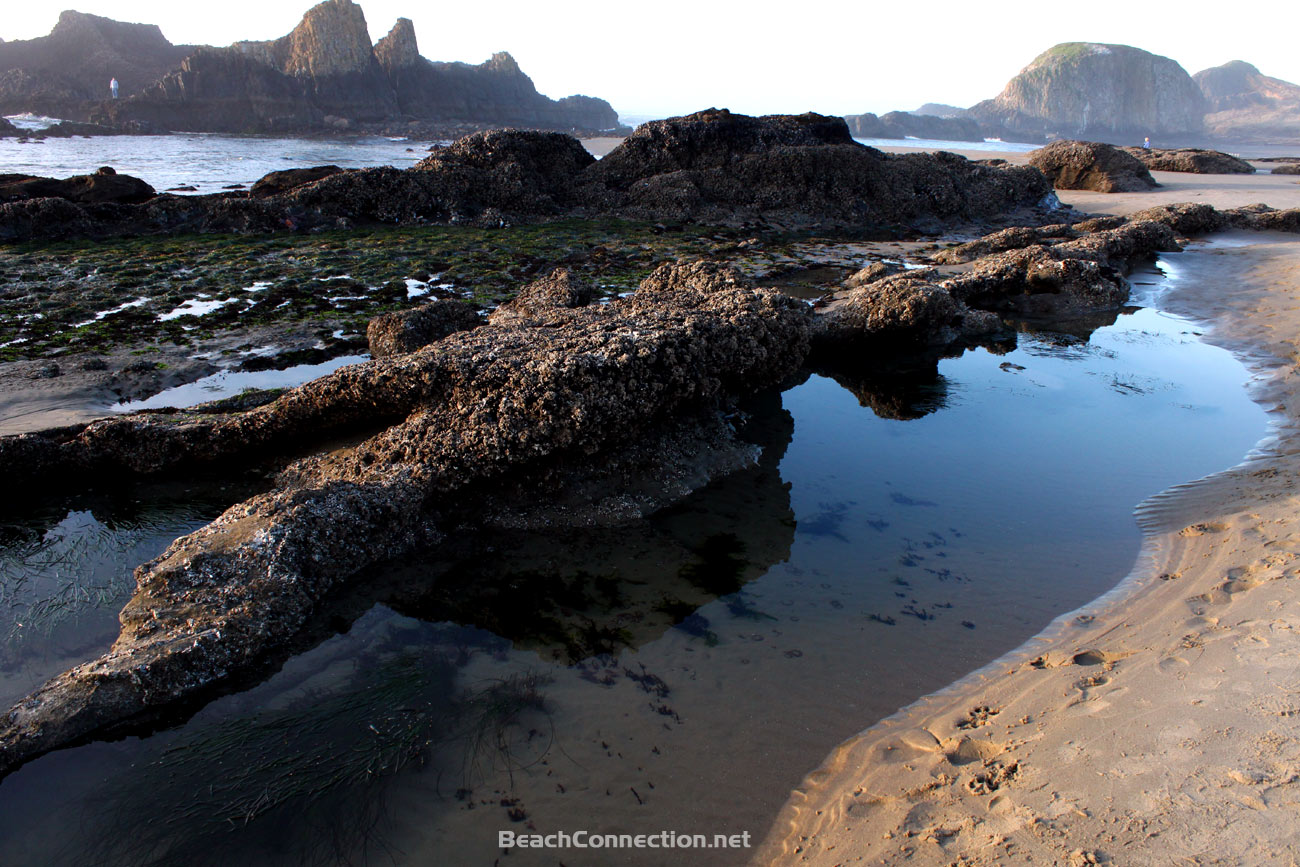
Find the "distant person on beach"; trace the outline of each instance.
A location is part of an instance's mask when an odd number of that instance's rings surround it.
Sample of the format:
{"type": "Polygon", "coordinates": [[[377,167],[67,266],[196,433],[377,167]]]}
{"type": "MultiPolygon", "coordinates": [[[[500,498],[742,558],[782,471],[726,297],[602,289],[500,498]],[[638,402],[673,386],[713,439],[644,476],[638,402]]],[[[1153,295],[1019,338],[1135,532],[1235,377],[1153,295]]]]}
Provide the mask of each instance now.
{"type": "Polygon", "coordinates": [[[1150,149],[1151,145],[1150,138],[1145,136],[1143,146],[1144,149],[1150,149]]]}
{"type": "Polygon", "coordinates": [[[110,82],[110,89],[113,100],[119,98],[119,82],[114,76],[110,82]]]}

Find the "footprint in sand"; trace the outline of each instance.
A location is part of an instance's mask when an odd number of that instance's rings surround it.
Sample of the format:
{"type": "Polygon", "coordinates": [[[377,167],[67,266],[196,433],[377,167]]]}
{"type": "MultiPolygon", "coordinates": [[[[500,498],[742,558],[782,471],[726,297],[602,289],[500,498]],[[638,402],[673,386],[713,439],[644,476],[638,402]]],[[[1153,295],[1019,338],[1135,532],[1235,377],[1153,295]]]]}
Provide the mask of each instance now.
{"type": "Polygon", "coordinates": [[[956,745],[945,752],[945,756],[952,765],[961,766],[977,762],[987,762],[1002,754],[1006,750],[1003,746],[988,740],[963,736],[956,745]]]}
{"type": "Polygon", "coordinates": [[[1219,522],[1206,522],[1191,525],[1180,531],[1179,535],[1185,537],[1193,537],[1200,536],[1211,533],[1217,533],[1222,532],[1228,529],[1227,525],[1219,522]]]}

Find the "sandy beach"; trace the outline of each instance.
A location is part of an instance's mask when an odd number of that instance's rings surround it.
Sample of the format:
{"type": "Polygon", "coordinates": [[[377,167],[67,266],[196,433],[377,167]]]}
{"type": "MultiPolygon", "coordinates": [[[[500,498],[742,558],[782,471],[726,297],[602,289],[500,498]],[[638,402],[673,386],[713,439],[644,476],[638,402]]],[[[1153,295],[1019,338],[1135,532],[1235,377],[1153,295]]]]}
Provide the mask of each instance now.
{"type": "MultiPolygon", "coordinates": [[[[1196,263],[1165,298],[1164,308],[1204,323],[1208,340],[1238,353],[1253,370],[1252,397],[1272,412],[1273,434],[1237,467],[1163,492],[1137,507],[1146,542],[1131,575],[1115,590],[1086,608],[1064,615],[1023,647],[936,694],[926,697],[841,745],[794,793],[755,857],[755,864],[1294,864],[1300,855],[1300,591],[1300,504],[1295,481],[1300,472],[1300,238],[1240,233],[1213,237],[1187,253],[1196,263]]],[[[1204,176],[1155,173],[1162,188],[1142,194],[1061,193],[1062,199],[1084,211],[1127,214],[1163,202],[1194,201],[1229,207],[1259,200],[1279,208],[1300,205],[1300,186],[1284,176],[1204,176]]]]}

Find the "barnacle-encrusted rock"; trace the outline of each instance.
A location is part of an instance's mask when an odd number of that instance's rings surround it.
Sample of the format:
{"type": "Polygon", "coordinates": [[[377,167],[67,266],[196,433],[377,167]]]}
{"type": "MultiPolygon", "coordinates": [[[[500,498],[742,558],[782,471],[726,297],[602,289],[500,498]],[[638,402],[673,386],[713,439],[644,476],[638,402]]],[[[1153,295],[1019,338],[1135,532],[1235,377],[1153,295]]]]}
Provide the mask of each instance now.
{"type": "Polygon", "coordinates": [[[436,299],[415,308],[381,314],[370,321],[367,328],[367,340],[371,358],[381,358],[414,351],[456,332],[471,329],[483,324],[477,308],[470,303],[452,299],[436,299]]]}
{"type": "Polygon", "coordinates": [[[547,275],[523,287],[516,297],[504,303],[490,314],[489,321],[493,324],[502,324],[514,320],[546,318],[558,312],[586,306],[593,300],[595,293],[591,286],[565,268],[557,268],[547,275]]]}
{"type": "MultiPolygon", "coordinates": [[[[159,709],[195,698],[255,669],[292,641],[324,596],[361,567],[439,538],[430,511],[518,469],[567,460],[583,462],[613,438],[636,439],[672,418],[724,408],[739,395],[780,384],[795,373],[808,353],[810,325],[807,305],[772,291],[754,289],[739,279],[699,280],[702,269],[665,265],[653,274],[646,291],[607,305],[576,308],[560,327],[524,320],[452,334],[428,351],[403,354],[351,367],[239,417],[183,422],[170,446],[130,458],[149,423],[115,427],[118,460],[159,469],[183,458],[181,444],[222,443],[232,428],[244,431],[240,442],[225,439],[226,448],[247,450],[252,442],[278,428],[300,430],[340,404],[344,415],[401,411],[398,423],[354,447],[297,461],[283,472],[275,489],[231,508],[208,526],[176,541],[163,555],[136,570],[137,591],[122,613],[122,633],[108,654],[58,676],[0,718],[0,775],[51,749],[140,722],[159,709]],[[679,270],[689,286],[676,288],[679,270]]],[[[87,446],[75,437],[51,447],[75,452],[87,446]]],[[[18,453],[0,449],[0,465],[18,453]]]]}
{"type": "Polygon", "coordinates": [[[1119,148],[1099,142],[1060,140],[1030,153],[1030,165],[1040,169],[1055,189],[1086,190],[1108,193],[1145,191],[1158,186],[1142,162],[1119,148]]]}

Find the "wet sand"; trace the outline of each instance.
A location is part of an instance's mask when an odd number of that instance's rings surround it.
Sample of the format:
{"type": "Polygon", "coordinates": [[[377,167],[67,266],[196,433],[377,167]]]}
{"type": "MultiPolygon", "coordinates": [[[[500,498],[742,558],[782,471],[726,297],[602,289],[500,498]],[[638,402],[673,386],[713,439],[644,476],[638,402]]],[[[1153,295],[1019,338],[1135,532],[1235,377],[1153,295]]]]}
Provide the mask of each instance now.
{"type": "MultiPolygon", "coordinates": [[[[1300,497],[1295,486],[1300,469],[1300,238],[1236,233],[1212,239],[1162,306],[1205,323],[1209,341],[1237,351],[1256,373],[1251,395],[1274,414],[1274,434],[1238,467],[1154,496],[1137,509],[1147,539],[1133,572],[1119,588],[1086,608],[1068,614],[1018,650],[843,743],[797,788],[757,854],[754,864],[1051,864],[1294,863],[1300,848],[1300,588],[1300,497]]],[[[1287,177],[1156,175],[1165,188],[1144,194],[1063,193],[1063,200],[1092,212],[1127,213],[1164,201],[1206,201],[1223,208],[1258,200],[1281,208],[1300,205],[1300,189],[1287,177]]]]}

